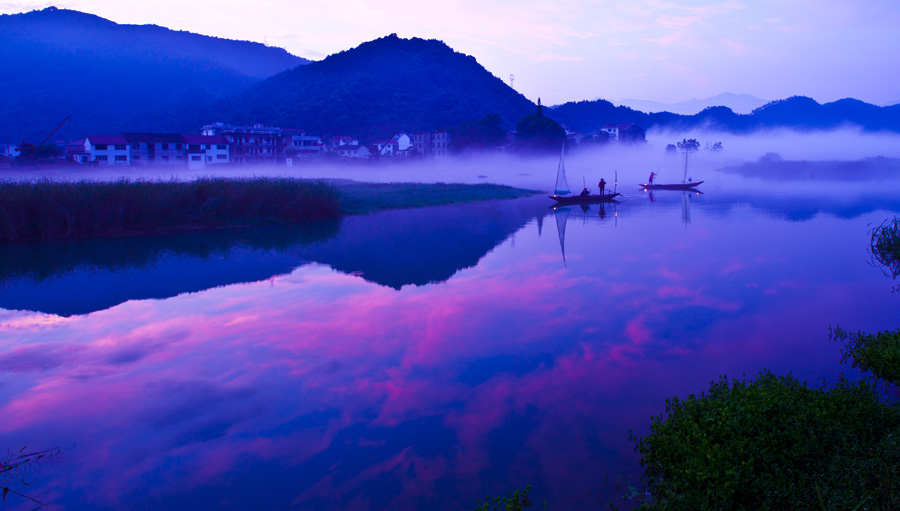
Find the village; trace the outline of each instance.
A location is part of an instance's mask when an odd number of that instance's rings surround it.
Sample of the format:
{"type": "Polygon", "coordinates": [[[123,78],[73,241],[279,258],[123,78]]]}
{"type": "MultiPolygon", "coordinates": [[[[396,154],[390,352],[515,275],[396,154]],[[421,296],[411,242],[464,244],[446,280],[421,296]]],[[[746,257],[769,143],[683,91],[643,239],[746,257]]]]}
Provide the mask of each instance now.
{"type": "MultiPolygon", "coordinates": [[[[300,160],[332,158],[344,158],[359,161],[364,160],[406,158],[445,158],[452,150],[450,132],[444,129],[412,133],[401,133],[368,145],[351,136],[334,136],[327,138],[306,134],[304,130],[282,128],[263,124],[239,125],[217,122],[202,126],[199,134],[124,132],[119,135],[90,135],[77,141],[30,144],[25,142],[0,146],[0,166],[7,166],[62,162],[91,166],[177,165],[195,169],[224,164],[243,165],[277,165],[292,166],[300,160]],[[43,154],[38,154],[37,148],[44,148],[43,154]]],[[[644,130],[632,124],[613,125],[609,123],[597,135],[585,136],[566,129],[567,143],[578,143],[584,140],[606,142],[625,142],[644,141],[644,130]]],[[[496,152],[506,152],[515,147],[516,131],[508,131],[505,144],[495,147],[496,152]]]]}

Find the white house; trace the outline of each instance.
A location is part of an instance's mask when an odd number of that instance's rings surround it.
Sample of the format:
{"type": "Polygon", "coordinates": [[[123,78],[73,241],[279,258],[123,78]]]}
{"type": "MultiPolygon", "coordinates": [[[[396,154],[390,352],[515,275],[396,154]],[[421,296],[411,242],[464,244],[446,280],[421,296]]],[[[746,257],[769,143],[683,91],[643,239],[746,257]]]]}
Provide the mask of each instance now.
{"type": "Polygon", "coordinates": [[[398,141],[394,139],[389,139],[387,140],[381,141],[374,143],[375,152],[378,156],[389,157],[395,156],[399,154],[400,150],[398,141]]]}
{"type": "Polygon", "coordinates": [[[230,144],[227,138],[222,135],[183,135],[189,167],[194,168],[210,165],[222,164],[231,162],[230,153],[230,144]],[[198,164],[200,161],[202,165],[198,164]]]}
{"type": "Polygon", "coordinates": [[[129,143],[123,136],[99,136],[93,135],[85,138],[84,145],[84,149],[88,163],[100,166],[131,165],[129,143]]]}
{"type": "Polygon", "coordinates": [[[302,134],[300,135],[293,135],[291,138],[291,148],[298,157],[307,157],[321,154],[323,150],[323,145],[320,137],[302,134]]]}
{"type": "Polygon", "coordinates": [[[618,140],[619,136],[620,127],[616,125],[608,124],[599,130],[608,134],[610,141],[618,140]]]}

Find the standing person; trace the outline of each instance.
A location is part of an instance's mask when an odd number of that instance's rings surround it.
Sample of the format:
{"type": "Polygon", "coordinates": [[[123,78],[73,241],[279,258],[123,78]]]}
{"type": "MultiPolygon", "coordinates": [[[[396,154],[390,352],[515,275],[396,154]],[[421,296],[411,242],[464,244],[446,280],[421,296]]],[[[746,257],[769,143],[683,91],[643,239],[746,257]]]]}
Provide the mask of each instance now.
{"type": "Polygon", "coordinates": [[[604,179],[602,178],[601,178],[598,184],[599,192],[600,195],[603,195],[605,192],[605,187],[606,183],[604,179]]]}
{"type": "Polygon", "coordinates": [[[647,183],[653,185],[653,181],[656,174],[654,173],[656,172],[651,172],[650,176],[649,177],[649,183],[647,183]]]}

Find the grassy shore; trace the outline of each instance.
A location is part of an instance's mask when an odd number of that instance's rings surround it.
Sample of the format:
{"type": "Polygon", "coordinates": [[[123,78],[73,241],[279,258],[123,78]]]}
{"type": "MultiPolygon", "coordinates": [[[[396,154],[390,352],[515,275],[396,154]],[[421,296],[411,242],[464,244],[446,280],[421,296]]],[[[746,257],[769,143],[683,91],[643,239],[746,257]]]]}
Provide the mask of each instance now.
{"type": "Polygon", "coordinates": [[[371,184],[351,182],[327,182],[284,178],[256,178],[244,179],[203,178],[191,181],[133,181],[97,182],[93,181],[61,182],[46,180],[26,182],[0,181],[0,243],[41,241],[141,235],[147,234],[257,225],[287,225],[333,219],[349,214],[364,214],[383,210],[526,196],[534,192],[496,185],[410,184],[371,184]]]}
{"type": "Polygon", "coordinates": [[[341,210],[347,214],[366,214],[388,209],[411,208],[447,204],[469,203],[495,199],[509,199],[530,196],[540,192],[501,185],[485,184],[447,184],[443,183],[431,184],[401,183],[365,183],[349,181],[335,183],[342,199],[341,210]]]}

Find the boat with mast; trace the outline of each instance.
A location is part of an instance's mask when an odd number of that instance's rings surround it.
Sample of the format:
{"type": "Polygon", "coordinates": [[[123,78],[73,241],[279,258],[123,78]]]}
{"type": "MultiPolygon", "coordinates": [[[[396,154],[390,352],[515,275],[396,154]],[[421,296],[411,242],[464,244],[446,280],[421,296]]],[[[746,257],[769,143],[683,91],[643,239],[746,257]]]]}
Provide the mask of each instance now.
{"type": "Polygon", "coordinates": [[[588,204],[613,201],[620,194],[615,191],[609,193],[593,194],[587,191],[586,186],[582,193],[578,195],[573,195],[567,182],[564,159],[565,153],[565,144],[563,144],[561,155],[559,161],[554,193],[548,197],[560,204],[588,204]]]}
{"type": "MultiPolygon", "coordinates": [[[[677,144],[684,154],[684,173],[682,183],[659,184],[649,183],[643,183],[638,186],[645,190],[692,190],[705,181],[688,181],[687,176],[688,163],[690,154],[696,151],[700,144],[694,139],[686,139],[677,144]]],[[[651,181],[653,176],[651,174],[651,181]]]]}

